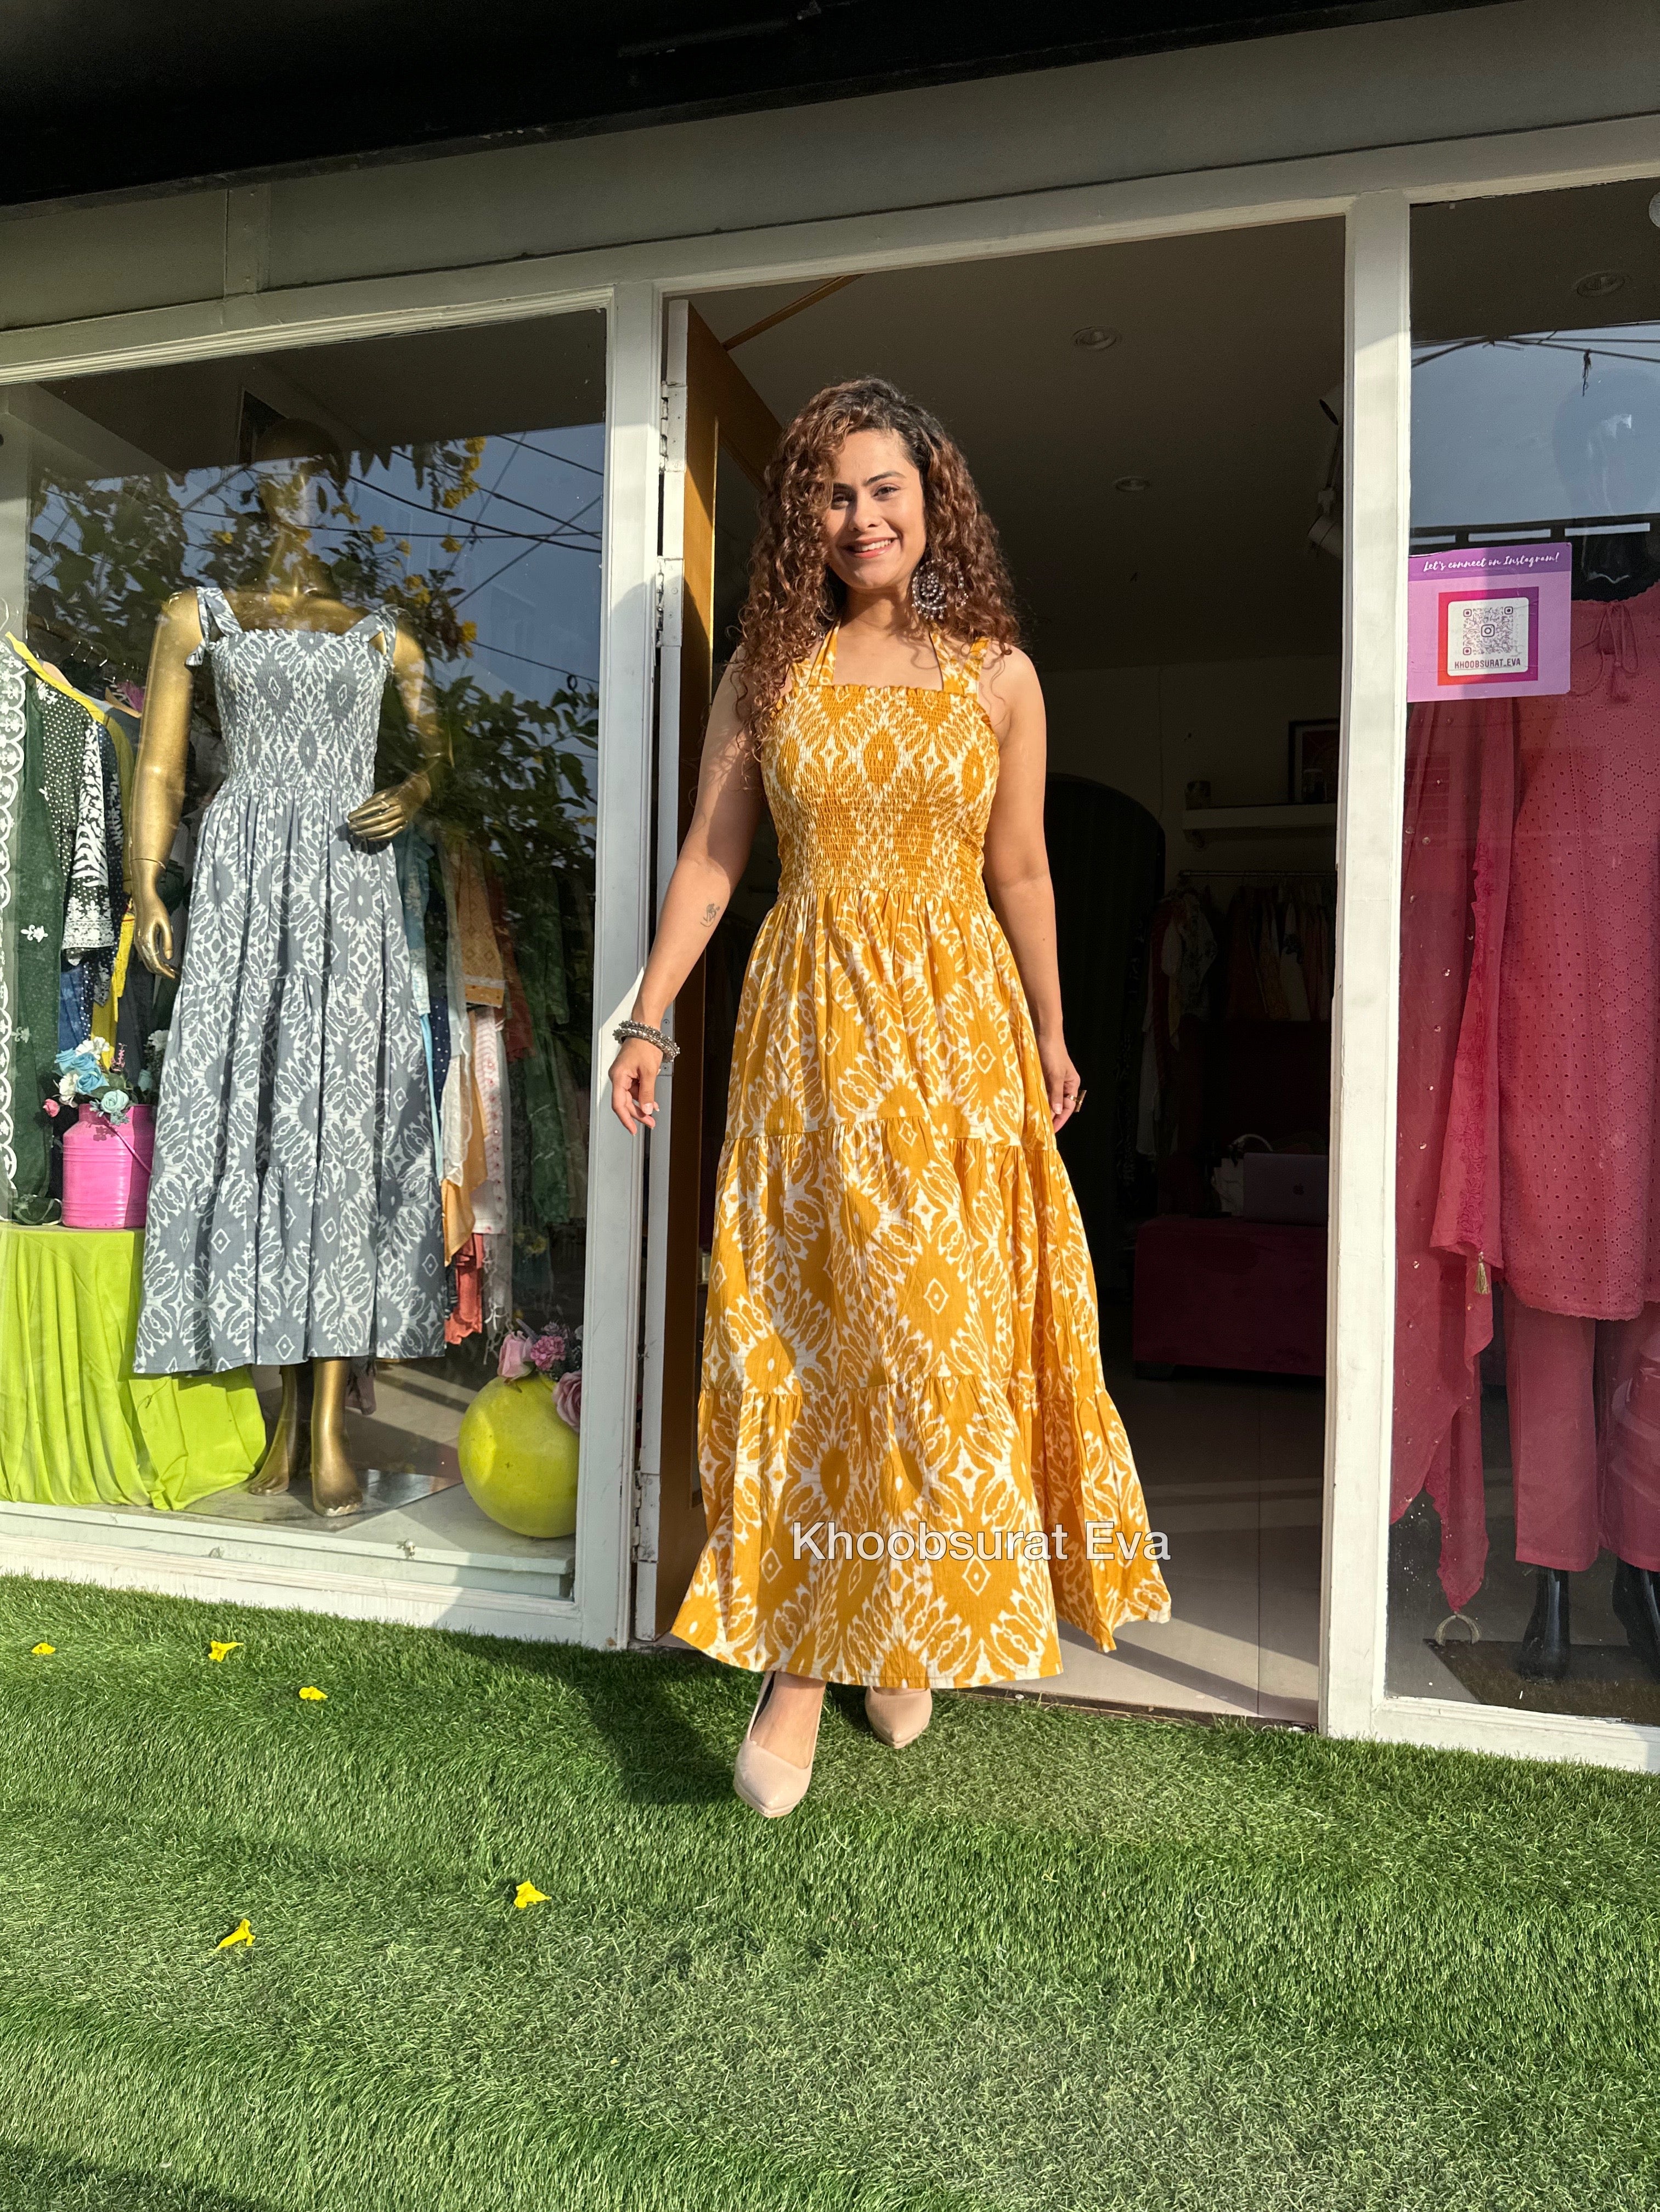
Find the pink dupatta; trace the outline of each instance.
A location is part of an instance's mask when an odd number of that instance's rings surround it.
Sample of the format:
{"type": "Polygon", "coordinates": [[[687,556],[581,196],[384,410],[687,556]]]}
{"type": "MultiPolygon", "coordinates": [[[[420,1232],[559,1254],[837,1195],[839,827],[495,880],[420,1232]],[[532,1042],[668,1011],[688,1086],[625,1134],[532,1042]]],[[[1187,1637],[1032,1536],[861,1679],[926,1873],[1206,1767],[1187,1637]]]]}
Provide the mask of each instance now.
{"type": "Polygon", "coordinates": [[[1443,1523],[1439,1573],[1450,1604],[1462,1608],[1481,1584],[1487,1552],[1481,1413],[1480,1355],[1493,1337],[1493,1273],[1504,1266],[1499,1224],[1498,1025],[1500,962],[1509,893],[1518,757],[1516,702],[1501,700],[1417,707],[1409,721],[1403,860],[1396,1183],[1397,1262],[1392,1520],[1427,1489],[1443,1523]]]}

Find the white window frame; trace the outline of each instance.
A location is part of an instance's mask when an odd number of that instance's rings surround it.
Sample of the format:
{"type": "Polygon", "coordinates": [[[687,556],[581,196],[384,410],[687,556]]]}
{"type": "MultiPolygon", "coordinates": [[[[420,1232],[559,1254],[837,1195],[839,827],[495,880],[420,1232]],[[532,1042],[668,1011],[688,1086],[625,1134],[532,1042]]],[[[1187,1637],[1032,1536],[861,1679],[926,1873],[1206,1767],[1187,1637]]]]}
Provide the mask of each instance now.
{"type": "MultiPolygon", "coordinates": [[[[1344,769],[1339,814],[1338,1000],[1335,1023],[1321,1723],[1329,1732],[1634,1767],[1660,1767],[1660,1730],[1384,1694],[1394,1261],[1393,1185],[1400,850],[1405,744],[1404,576],[1408,540],[1409,218],[1414,203],[1546,191],[1660,174],[1660,118],[1640,118],[1271,162],[462,268],[231,296],[0,335],[0,377],[5,384],[403,331],[491,324],[601,304],[611,313],[595,1000],[595,1128],[592,1163],[584,1454],[575,1601],[538,1631],[611,1646],[627,1641],[641,1348],[658,1319],[642,1297],[642,1155],[600,1113],[610,1009],[630,996],[648,936],[652,844],[662,830],[653,775],[652,661],[661,568],[660,416],[666,301],[685,293],[1335,216],[1347,225],[1345,465],[1349,527],[1344,599],[1344,769]]],[[[301,1601],[339,1611],[323,1575],[301,1601]]],[[[660,1284],[660,1255],[653,1245],[644,1279],[660,1284]]],[[[97,1579],[125,1579],[113,1560],[97,1579]]]]}

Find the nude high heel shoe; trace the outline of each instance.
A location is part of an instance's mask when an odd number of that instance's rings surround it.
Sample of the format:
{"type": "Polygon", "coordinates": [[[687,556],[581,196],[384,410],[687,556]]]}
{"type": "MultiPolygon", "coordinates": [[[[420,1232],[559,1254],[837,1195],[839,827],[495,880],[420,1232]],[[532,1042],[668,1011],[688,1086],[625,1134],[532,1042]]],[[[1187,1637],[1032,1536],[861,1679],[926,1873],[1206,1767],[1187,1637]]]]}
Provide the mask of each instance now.
{"type": "Polygon", "coordinates": [[[764,1817],[775,1818],[789,1814],[805,1797],[811,1782],[813,1765],[800,1767],[760,1746],[753,1739],[755,1727],[770,1698],[777,1677],[775,1671],[767,1674],[735,1763],[733,1784],[737,1795],[764,1817]]]}
{"type": "Polygon", "coordinates": [[[928,1728],[932,1710],[931,1691],[870,1687],[866,1692],[866,1713],[873,1733],[888,1747],[900,1750],[915,1741],[928,1728]]]}

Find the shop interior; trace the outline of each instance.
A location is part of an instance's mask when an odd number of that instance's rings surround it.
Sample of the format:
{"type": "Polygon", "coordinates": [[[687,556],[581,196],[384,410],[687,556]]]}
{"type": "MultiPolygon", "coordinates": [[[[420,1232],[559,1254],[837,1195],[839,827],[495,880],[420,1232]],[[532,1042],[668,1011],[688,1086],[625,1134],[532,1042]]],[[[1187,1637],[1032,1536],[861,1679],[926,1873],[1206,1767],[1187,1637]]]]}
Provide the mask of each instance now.
{"type": "MultiPolygon", "coordinates": [[[[1654,1008],[1660,928],[1653,761],[1660,621],[1660,204],[1648,179],[1583,189],[1418,207],[1413,213],[1413,554],[1415,562],[1527,558],[1541,594],[1536,667],[1450,699],[1410,634],[1402,970],[1395,1468],[1386,1684],[1393,1695],[1660,1725],[1660,1553],[1655,1389],[1657,1102],[1654,1008]],[[1483,1003],[1498,1006],[1496,1050],[1473,1017],[1483,1003]],[[1470,1239],[1471,1206],[1497,1229],[1470,1239]],[[1468,1111],[1478,1094],[1488,1146],[1468,1111]]],[[[1496,572],[1481,586],[1502,616],[1517,586],[1496,572]]]]}
{"type": "MultiPolygon", "coordinates": [[[[102,1075],[143,1101],[138,1066],[167,1024],[173,990],[122,945],[119,923],[132,863],[128,824],[152,637],[163,601],[191,584],[221,585],[256,622],[273,526],[261,490],[297,466],[309,472],[308,543],[320,588],[353,611],[389,605],[419,646],[451,758],[423,813],[395,848],[443,1195],[447,1314],[441,1358],[353,1362],[344,1423],[363,1504],[336,1518],[318,1512],[304,1467],[276,1494],[247,1480],[276,1423],[277,1368],[112,1383],[109,1405],[81,1407],[73,1337],[41,1291],[25,1401],[8,1401],[0,1509],[19,1534],[148,1549],[280,1570],[412,1580],[538,1599],[572,1595],[585,1269],[605,349],[605,318],[593,312],[483,331],[393,338],[76,380],[4,392],[5,436],[27,445],[33,490],[26,607],[10,617],[18,653],[115,759],[107,795],[106,944],[100,953],[61,955],[62,981],[94,1007],[59,1019],[107,1036],[121,1059],[102,1075]],[[497,1373],[504,1336],[519,1355],[497,1373]]],[[[108,1264],[108,1296],[136,1301],[138,1212],[86,1218],[63,1133],[97,1108],[40,1104],[57,1076],[45,1062],[15,1085],[21,1172],[11,1198],[8,1288],[22,1297],[33,1272],[108,1264]]],[[[222,702],[207,668],[195,678],[184,805],[167,897],[177,952],[188,956],[194,834],[225,773],[222,702]]],[[[408,773],[412,732],[397,684],[386,686],[375,787],[408,773]]],[[[143,1146],[142,1111],[119,1126],[143,1146]]]]}
{"type": "MultiPolygon", "coordinates": [[[[1062,1628],[1065,1673],[1047,1692],[1091,1701],[1311,1723],[1316,1716],[1324,1411],[1326,1234],[1341,586],[1339,410],[1343,342],[1341,225],[1312,222],[696,296],[690,305],[781,422],[831,380],[877,373],[925,402],[959,441],[1002,538],[1049,708],[1050,786],[1046,810],[1070,1048],[1090,1095],[1061,1144],[1084,1213],[1098,1285],[1106,1375],[1134,1450],[1153,1526],[1169,1539],[1172,1622],[1128,1627],[1110,1656],[1062,1628]]],[[[776,885],[776,851],[764,820],[747,878],[712,947],[704,1036],[702,1248],[707,1249],[737,998],[748,949],[776,885]]],[[[723,452],[716,479],[715,667],[730,653],[755,516],[754,489],[723,452]]]]}

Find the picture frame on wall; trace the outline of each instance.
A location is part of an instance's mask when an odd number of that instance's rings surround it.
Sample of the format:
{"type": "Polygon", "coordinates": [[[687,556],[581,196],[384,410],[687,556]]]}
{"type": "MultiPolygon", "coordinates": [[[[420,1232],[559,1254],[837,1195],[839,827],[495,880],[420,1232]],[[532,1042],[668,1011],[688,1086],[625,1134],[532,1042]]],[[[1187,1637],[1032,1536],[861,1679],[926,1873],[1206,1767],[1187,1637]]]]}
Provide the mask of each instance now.
{"type": "Polygon", "coordinates": [[[1341,723],[1336,717],[1292,721],[1288,726],[1288,800],[1294,805],[1334,805],[1338,799],[1341,723]]]}

